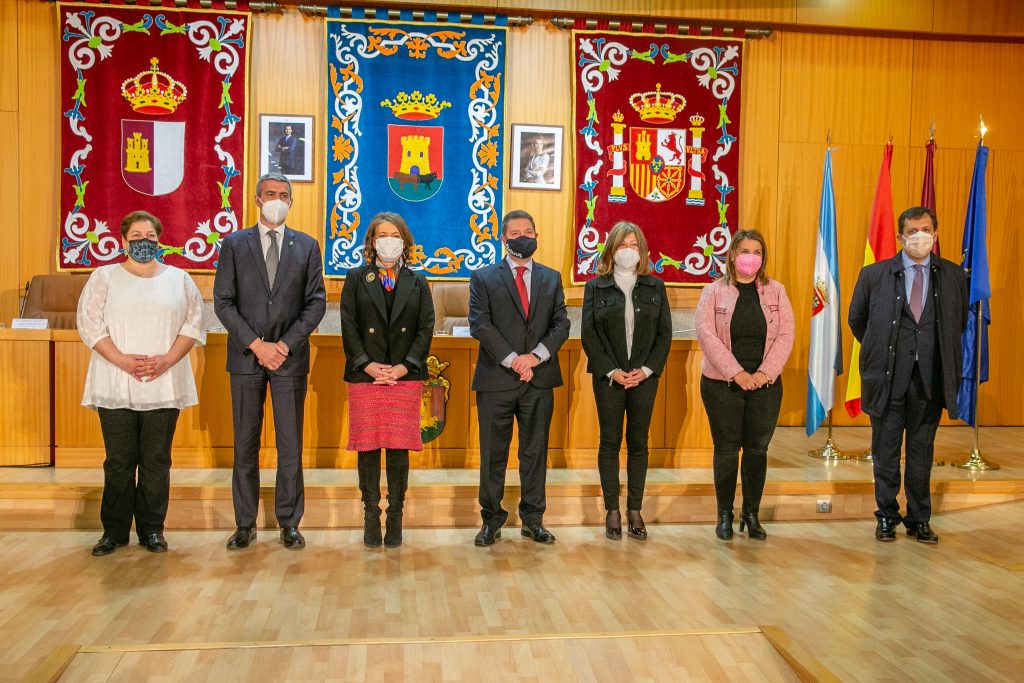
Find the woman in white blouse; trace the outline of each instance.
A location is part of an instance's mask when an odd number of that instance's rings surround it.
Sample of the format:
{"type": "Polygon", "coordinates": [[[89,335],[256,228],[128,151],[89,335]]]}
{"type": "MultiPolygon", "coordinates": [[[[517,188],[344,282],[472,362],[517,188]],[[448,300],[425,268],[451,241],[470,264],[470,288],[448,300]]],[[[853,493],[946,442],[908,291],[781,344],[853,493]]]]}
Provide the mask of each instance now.
{"type": "Polygon", "coordinates": [[[162,226],[158,218],[142,210],[128,214],[121,223],[122,242],[128,258],[124,263],[101,266],[92,273],[78,302],[77,325],[82,341],[92,349],[82,404],[98,411],[105,446],[104,487],[100,513],[104,534],[91,553],[96,556],[107,555],[128,543],[133,516],[140,545],[154,553],[168,550],[163,534],[170,484],[171,445],[180,409],[199,403],[188,353],[193,346],[205,344],[202,297],[189,273],[156,260],[162,226]]]}

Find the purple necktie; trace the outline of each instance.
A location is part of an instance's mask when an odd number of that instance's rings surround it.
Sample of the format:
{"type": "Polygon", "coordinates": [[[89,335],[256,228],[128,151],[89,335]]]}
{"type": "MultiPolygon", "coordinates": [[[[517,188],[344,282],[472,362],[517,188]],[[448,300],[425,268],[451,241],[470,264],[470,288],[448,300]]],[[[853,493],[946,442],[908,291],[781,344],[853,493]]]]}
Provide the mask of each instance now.
{"type": "Polygon", "coordinates": [[[917,264],[913,266],[915,272],[914,279],[912,284],[910,298],[910,307],[916,321],[919,322],[923,313],[924,303],[923,289],[924,269],[924,265],[917,264]]]}

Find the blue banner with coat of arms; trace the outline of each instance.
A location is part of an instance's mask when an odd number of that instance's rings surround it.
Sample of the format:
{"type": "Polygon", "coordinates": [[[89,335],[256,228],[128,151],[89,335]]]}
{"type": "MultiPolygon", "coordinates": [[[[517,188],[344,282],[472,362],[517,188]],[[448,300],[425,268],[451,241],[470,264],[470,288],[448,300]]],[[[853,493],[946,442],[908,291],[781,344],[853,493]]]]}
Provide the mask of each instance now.
{"type": "Polygon", "coordinates": [[[364,263],[365,230],[375,213],[396,211],[406,220],[417,242],[407,265],[435,279],[462,279],[500,258],[500,226],[503,180],[505,26],[441,23],[436,12],[413,24],[404,11],[397,21],[367,15],[341,19],[334,7],[326,29],[328,69],[327,116],[328,138],[325,243],[325,274],[337,277],[364,263]]]}

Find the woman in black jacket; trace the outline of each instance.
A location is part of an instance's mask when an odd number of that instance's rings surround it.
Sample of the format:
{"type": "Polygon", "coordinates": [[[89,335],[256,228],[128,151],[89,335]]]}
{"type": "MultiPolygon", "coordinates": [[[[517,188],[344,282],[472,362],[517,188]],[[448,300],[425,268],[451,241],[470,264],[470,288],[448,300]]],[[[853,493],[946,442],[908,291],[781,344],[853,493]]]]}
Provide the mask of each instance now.
{"type": "Polygon", "coordinates": [[[420,432],[420,407],[423,381],[428,377],[426,361],[432,337],[434,316],[431,294],[425,277],[404,265],[415,242],[401,215],[387,212],[374,215],[368,228],[364,247],[367,265],[347,272],[340,303],[341,328],[346,362],[344,378],[348,385],[349,431],[348,449],[358,451],[358,475],[364,510],[364,544],[368,547],[396,547],[402,544],[402,517],[409,470],[409,450],[422,451],[420,432]],[[382,540],[380,524],[381,448],[386,450],[388,497],[386,532],[382,540]]]}
{"type": "Polygon", "coordinates": [[[638,225],[621,220],[609,231],[597,268],[598,276],[585,286],[581,340],[589,361],[587,369],[592,375],[600,427],[598,463],[606,510],[606,536],[614,541],[622,538],[621,517],[619,509],[619,453],[623,436],[623,415],[626,419],[628,536],[643,541],[648,535],[640,512],[648,465],[648,434],[660,375],[668,355],[672,334],[671,314],[663,281],[650,275],[651,267],[646,240],[638,225]]]}

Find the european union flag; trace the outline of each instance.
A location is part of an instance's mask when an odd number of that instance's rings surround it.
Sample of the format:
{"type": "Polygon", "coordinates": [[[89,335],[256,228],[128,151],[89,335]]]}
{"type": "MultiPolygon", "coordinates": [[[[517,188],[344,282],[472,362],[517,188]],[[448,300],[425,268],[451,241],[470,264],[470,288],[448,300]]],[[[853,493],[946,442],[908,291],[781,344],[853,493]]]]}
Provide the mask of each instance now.
{"type": "Polygon", "coordinates": [[[976,371],[981,382],[988,381],[988,329],[991,319],[989,305],[991,292],[986,244],[986,201],[985,178],[989,149],[979,142],[973,174],[962,243],[962,264],[969,281],[969,312],[967,325],[962,336],[963,359],[962,364],[962,379],[957,399],[958,417],[972,426],[976,425],[977,398],[976,371]],[[980,345],[978,335],[980,310],[980,345]],[[980,367],[977,360],[980,352],[980,367]]]}

